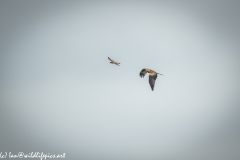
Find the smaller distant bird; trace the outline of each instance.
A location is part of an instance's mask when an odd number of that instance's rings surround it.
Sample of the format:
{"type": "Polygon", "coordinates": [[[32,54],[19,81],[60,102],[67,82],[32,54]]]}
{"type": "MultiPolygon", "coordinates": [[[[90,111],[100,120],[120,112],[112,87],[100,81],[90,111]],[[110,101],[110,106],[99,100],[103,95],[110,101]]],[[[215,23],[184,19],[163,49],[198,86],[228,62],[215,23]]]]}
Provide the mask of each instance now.
{"type": "Polygon", "coordinates": [[[141,78],[144,78],[145,74],[148,73],[149,73],[149,83],[152,90],[153,92],[154,89],[155,81],[157,78],[157,74],[162,75],[164,74],[161,74],[157,72],[156,72],[153,70],[146,68],[145,68],[141,70],[140,75],[141,78]]]}
{"type": "Polygon", "coordinates": [[[115,64],[119,66],[120,63],[118,62],[116,62],[109,57],[108,58],[111,62],[109,63],[115,64]]]}

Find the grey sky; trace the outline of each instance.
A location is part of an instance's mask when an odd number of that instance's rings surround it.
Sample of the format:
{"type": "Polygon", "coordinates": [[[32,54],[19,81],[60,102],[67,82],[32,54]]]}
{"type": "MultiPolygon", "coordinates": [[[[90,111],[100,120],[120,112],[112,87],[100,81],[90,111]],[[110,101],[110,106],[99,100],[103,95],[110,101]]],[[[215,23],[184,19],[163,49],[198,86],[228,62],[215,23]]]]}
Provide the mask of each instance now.
{"type": "Polygon", "coordinates": [[[240,134],[239,115],[240,96],[239,47],[240,28],[239,17],[239,2],[235,1],[170,1],[121,2],[53,1],[0,1],[0,43],[1,61],[0,96],[1,114],[0,123],[2,127],[0,151],[29,152],[66,153],[68,159],[164,159],[177,160],[204,159],[208,160],[217,159],[239,159],[240,134]],[[152,92],[148,83],[148,76],[141,80],[139,73],[142,68],[150,68],[166,76],[159,76],[156,82],[154,92],[152,92]],[[108,60],[108,56],[121,63],[121,66],[111,65],[108,60]]]}

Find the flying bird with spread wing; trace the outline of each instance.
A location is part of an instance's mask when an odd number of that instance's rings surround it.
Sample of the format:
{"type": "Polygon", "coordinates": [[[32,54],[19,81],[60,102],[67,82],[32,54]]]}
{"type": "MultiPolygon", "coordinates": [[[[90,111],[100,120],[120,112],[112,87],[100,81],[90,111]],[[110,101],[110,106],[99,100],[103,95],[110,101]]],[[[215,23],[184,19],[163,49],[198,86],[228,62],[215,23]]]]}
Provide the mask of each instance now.
{"type": "Polygon", "coordinates": [[[120,63],[118,62],[116,62],[109,57],[108,58],[111,62],[109,63],[115,64],[119,66],[120,63]]]}
{"type": "Polygon", "coordinates": [[[149,73],[149,83],[153,92],[154,89],[155,81],[156,81],[158,73],[160,75],[164,75],[162,74],[161,74],[157,72],[156,72],[153,70],[146,68],[145,68],[141,70],[140,75],[141,78],[144,78],[145,74],[148,73],[149,73]]]}

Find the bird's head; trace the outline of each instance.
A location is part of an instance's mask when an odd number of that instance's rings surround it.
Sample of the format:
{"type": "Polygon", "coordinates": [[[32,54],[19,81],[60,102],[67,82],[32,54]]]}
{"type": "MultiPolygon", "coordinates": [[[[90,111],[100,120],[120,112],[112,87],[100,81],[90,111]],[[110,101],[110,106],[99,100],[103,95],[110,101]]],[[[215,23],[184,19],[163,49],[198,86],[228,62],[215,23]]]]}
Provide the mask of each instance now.
{"type": "Polygon", "coordinates": [[[149,74],[150,70],[151,69],[146,68],[144,68],[149,74]]]}

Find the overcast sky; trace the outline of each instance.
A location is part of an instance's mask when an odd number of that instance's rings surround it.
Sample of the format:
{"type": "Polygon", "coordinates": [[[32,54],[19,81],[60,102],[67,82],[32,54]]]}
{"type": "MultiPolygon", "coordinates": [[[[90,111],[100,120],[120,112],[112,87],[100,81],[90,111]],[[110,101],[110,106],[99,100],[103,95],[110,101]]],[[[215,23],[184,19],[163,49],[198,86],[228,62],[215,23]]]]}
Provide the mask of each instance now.
{"type": "Polygon", "coordinates": [[[142,160],[164,159],[175,160],[203,160],[235,160],[240,158],[240,121],[239,116],[240,96],[240,59],[239,50],[240,38],[239,1],[233,1],[168,1],[114,2],[106,1],[23,1],[0,1],[0,88],[0,104],[1,108],[0,115],[1,132],[0,137],[0,152],[42,152],[56,154],[66,153],[66,159],[101,160],[135,159],[142,160]],[[142,68],[150,68],[165,75],[157,78],[153,92],[150,87],[147,76],[140,78],[139,73],[142,68]],[[109,63],[108,56],[121,63],[120,67],[109,63]]]}

